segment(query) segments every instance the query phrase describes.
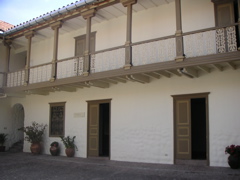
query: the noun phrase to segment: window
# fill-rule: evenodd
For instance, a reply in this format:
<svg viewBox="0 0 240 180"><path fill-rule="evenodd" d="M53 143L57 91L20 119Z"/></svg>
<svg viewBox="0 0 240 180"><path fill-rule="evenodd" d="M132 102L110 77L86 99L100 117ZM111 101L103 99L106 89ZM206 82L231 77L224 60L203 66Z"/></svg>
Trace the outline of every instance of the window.
<svg viewBox="0 0 240 180"><path fill-rule="evenodd" d="M84 52L86 47L86 35L80 35L82 36L75 37L75 56L81 57L79 56L84 56ZM95 46L96 32L92 32L90 36L90 53L94 52L95 50Z"/></svg>
<svg viewBox="0 0 240 180"><path fill-rule="evenodd" d="M226 39L226 42L225 47L223 46L219 48L224 48L228 49L228 52L232 51L236 51L238 49L236 48L240 46L240 31L239 26L237 26L231 25L238 22L239 12L239 7L240 7L237 0L212 0L213 4L214 2L215 14L215 23L217 27L227 27L223 29L225 30L224 31L220 29L218 36L223 38L220 39ZM220 45L222 43L221 41Z"/></svg>
<svg viewBox="0 0 240 180"><path fill-rule="evenodd" d="M49 103L50 105L50 114L49 131L49 136L55 137L64 136L65 122L65 102L62 102L58 103Z"/></svg>
<svg viewBox="0 0 240 180"><path fill-rule="evenodd" d="M233 24L238 21L238 9L237 7L238 5L236 0L212 0L213 4L214 2L215 10L215 18L216 26L227 26Z"/></svg>

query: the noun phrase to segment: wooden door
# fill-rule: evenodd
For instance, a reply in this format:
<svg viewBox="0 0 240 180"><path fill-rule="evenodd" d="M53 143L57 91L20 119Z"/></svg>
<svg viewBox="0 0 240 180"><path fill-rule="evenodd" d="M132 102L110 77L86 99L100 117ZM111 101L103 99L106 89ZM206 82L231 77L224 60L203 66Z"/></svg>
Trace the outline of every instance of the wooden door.
<svg viewBox="0 0 240 180"><path fill-rule="evenodd" d="M86 48L86 35L81 35L83 36L76 37L75 40L75 56L81 57L84 56ZM92 34L91 32L90 39L90 53L94 53L95 51L95 44L96 34L94 31Z"/></svg>
<svg viewBox="0 0 240 180"><path fill-rule="evenodd" d="M175 158L178 159L191 159L191 108L190 99L182 99L180 100L176 100L175 103L175 149Z"/></svg>
<svg viewBox="0 0 240 180"><path fill-rule="evenodd" d="M75 54L75 56L82 57L80 56L84 56L85 47L86 45L85 46L86 41L83 37L82 39L76 39Z"/></svg>
<svg viewBox="0 0 240 180"><path fill-rule="evenodd" d="M226 3L222 4L218 4L216 7L216 9L217 23L216 21L217 26L229 26L229 25L234 23L234 8L233 3Z"/></svg>
<svg viewBox="0 0 240 180"><path fill-rule="evenodd" d="M99 154L99 104L89 104L89 112L88 129L88 156L98 156Z"/></svg>

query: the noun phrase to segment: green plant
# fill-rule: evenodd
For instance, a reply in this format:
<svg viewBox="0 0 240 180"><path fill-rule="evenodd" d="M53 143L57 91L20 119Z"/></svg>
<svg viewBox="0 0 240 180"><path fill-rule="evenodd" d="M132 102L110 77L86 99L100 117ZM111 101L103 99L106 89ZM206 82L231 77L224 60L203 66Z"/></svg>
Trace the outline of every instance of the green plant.
<svg viewBox="0 0 240 180"><path fill-rule="evenodd" d="M72 138L69 136L66 137L60 136L61 140L63 143L66 149L70 148L75 149L75 147L77 151L78 150L76 145L75 145L74 141L76 137L77 136L73 136Z"/></svg>
<svg viewBox="0 0 240 180"><path fill-rule="evenodd" d="M232 146L228 146L225 148L225 152L227 155L227 153L231 155L240 157L240 145L230 145Z"/></svg>
<svg viewBox="0 0 240 180"><path fill-rule="evenodd" d="M0 146L3 146L7 139L6 136L7 138L7 134L1 133L0 134Z"/></svg>
<svg viewBox="0 0 240 180"><path fill-rule="evenodd" d="M24 132L26 134L25 139L27 141L31 143L38 143L42 141L42 137L44 133L44 131L47 125L39 124L35 122L34 123L33 121L31 126L23 127L17 130L20 130Z"/></svg>

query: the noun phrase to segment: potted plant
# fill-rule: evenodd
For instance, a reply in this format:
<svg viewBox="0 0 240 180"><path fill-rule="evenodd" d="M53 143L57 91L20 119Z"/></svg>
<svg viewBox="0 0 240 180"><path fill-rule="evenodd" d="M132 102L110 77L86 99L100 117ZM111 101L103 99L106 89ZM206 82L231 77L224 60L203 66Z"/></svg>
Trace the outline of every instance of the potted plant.
<svg viewBox="0 0 240 180"><path fill-rule="evenodd" d="M40 144L42 141L42 137L44 133L45 129L47 125L39 124L35 122L32 122L32 125L30 126L23 127L19 129L25 133L25 140L31 143L31 145L30 149L33 154L40 154L41 150L41 144Z"/></svg>
<svg viewBox="0 0 240 180"><path fill-rule="evenodd" d="M66 149L65 148L65 152L68 158L69 157L73 157L75 153L75 149L78 150L76 144L75 146L74 140L76 137L77 136L73 136L72 138L69 136L65 137L61 136L61 138L60 136L61 140L63 143Z"/></svg>
<svg viewBox="0 0 240 180"><path fill-rule="evenodd" d="M7 135L8 134L0 133L0 152L5 152L5 148L4 143L6 142L7 138L6 139Z"/></svg>
<svg viewBox="0 0 240 180"><path fill-rule="evenodd" d="M50 148L50 152L52 156L56 156L59 155L60 152L59 143L55 141L53 142L52 142L50 146L52 146Z"/></svg>
<svg viewBox="0 0 240 180"><path fill-rule="evenodd" d="M240 167L240 145L230 145L232 146L227 146L225 149L225 153L228 154L229 154L228 161L229 166L233 169L236 169Z"/></svg>

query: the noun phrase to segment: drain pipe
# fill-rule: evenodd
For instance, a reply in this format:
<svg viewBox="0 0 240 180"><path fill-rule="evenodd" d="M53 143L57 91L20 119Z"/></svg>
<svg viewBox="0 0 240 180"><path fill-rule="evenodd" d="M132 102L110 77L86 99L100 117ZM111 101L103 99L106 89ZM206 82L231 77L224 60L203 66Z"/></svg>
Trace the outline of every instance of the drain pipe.
<svg viewBox="0 0 240 180"><path fill-rule="evenodd" d="M59 8L58 10L50 11L52 12L41 15L40 16L29 21L27 21L22 24L15 26L9 30L3 32L3 37L12 33L14 33L22 30L32 26L37 25L42 22L44 22L58 15L60 15L64 13L68 12L74 9L81 7L85 5L89 5L95 2L100 1L98 0L85 0L83 1L81 0L66 6L67 7L63 6L63 8Z"/></svg>

